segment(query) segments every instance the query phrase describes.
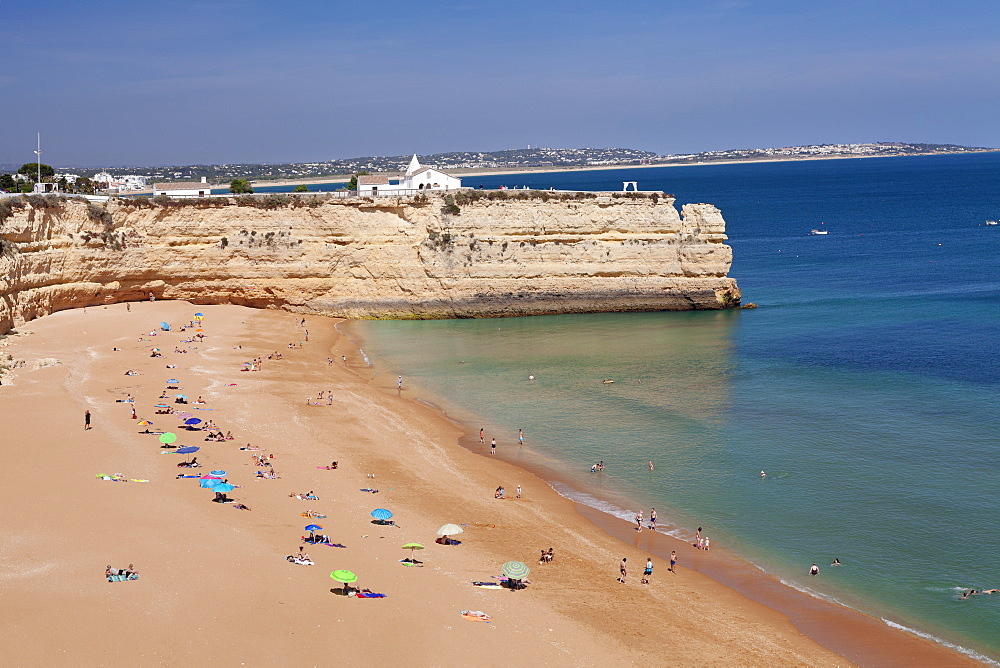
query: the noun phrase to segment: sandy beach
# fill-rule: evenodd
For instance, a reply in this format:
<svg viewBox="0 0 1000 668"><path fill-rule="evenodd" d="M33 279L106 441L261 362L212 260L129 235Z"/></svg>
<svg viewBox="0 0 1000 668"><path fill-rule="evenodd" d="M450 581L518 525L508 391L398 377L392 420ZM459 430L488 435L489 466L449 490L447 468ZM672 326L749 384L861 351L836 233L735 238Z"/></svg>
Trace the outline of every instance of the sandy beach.
<svg viewBox="0 0 1000 668"><path fill-rule="evenodd" d="M2 565L3 614L0 625L12 665L177 665L206 660L223 665L388 665L406 661L420 665L666 665L690 661L715 665L973 665L958 653L832 606L741 580L739 566L661 534L643 532L638 540L626 523L581 510L526 471L458 444L475 438L404 387L372 378L356 347L327 319L281 312L157 301L64 311L26 324L2 348L24 364L2 377L0 415L6 427ZM205 441L206 432L181 430L182 417L156 413L162 392L166 404L232 432L233 441ZM474 587L472 581L495 582L505 561L520 560L532 568L524 591ZM298 553L305 525L316 522L338 546L304 545L315 566L293 564L284 557ZM192 477L220 469L235 488L227 495L250 510L219 502ZM198 447L199 468L177 468L186 456L160 447L159 437L137 423L178 434L177 445ZM337 568L355 572L358 586L386 596L372 599L347 596L329 574ZM650 585L639 584L646 557L674 550L681 556L677 574L656 556ZM436 528L445 523L462 524L461 545L436 545ZM107 582L105 568L131 565L140 575L136 581ZM202 312L204 340L191 340L195 329L176 330ZM401 564L411 540L422 544L417 567ZM395 525L374 525L370 511L391 509ZM464 619L465 610L486 612L490 623ZM616 580L623 556L630 564L625 585ZM553 547L555 561L539 566L539 552ZM206 403L174 404L177 392ZM259 371L241 371L254 358L262 358ZM280 479L258 479L256 473L270 468ZM271 467L258 467L252 457L264 453ZM325 520L303 517L307 509L325 514ZM507 499L494 499L497 485L506 487ZM85 430L84 415L89 409L93 428ZM120 473L128 482L100 478ZM294 498L311 491L317 500Z"/></svg>

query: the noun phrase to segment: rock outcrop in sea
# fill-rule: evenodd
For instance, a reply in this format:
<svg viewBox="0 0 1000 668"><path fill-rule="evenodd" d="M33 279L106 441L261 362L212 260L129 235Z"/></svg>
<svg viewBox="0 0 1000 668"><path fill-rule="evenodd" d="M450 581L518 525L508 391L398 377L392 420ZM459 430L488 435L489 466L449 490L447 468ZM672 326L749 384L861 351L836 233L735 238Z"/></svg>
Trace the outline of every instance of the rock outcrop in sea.
<svg viewBox="0 0 1000 668"><path fill-rule="evenodd" d="M441 318L494 317L579 312L716 309L740 305L740 292L734 279L727 277L732 257L721 212L710 204L686 204L678 213L672 196L518 193L503 195L468 193L378 199L270 196L186 201L112 200L105 204L46 196L0 201L0 333L36 317L64 309L146 299L151 292L159 299L185 299L197 304L227 303L356 318Z"/></svg>

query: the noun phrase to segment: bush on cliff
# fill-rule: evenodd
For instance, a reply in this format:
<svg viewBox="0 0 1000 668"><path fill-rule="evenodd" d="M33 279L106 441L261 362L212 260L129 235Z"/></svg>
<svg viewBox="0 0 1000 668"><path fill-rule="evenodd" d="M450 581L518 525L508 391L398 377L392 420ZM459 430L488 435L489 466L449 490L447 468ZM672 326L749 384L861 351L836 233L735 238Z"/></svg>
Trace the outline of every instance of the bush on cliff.
<svg viewBox="0 0 1000 668"><path fill-rule="evenodd" d="M446 195L444 199L444 204L441 209L441 213L444 215L458 215L461 213L461 209L456 203L455 197L451 195Z"/></svg>
<svg viewBox="0 0 1000 668"><path fill-rule="evenodd" d="M0 199L0 223L2 223L12 216L13 216L14 212L25 207L25 202L23 197L12 197Z"/></svg>

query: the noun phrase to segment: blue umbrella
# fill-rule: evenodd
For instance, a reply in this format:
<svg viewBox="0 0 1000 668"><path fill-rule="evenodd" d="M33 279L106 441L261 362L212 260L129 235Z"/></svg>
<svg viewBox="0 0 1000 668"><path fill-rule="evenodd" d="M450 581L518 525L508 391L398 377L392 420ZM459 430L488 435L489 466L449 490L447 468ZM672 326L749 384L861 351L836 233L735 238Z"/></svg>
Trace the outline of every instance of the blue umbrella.
<svg viewBox="0 0 1000 668"><path fill-rule="evenodd" d="M210 488L214 491L220 493L226 493L236 488L232 485L227 483L221 483Z"/></svg>
<svg viewBox="0 0 1000 668"><path fill-rule="evenodd" d="M378 520L387 520L393 517L393 513L388 510L383 508L379 508L370 512L371 516Z"/></svg>
<svg viewBox="0 0 1000 668"><path fill-rule="evenodd" d="M176 393L175 398L181 398L186 399L188 398L187 395L183 394L177 394Z"/></svg>
<svg viewBox="0 0 1000 668"><path fill-rule="evenodd" d="M311 524L306 526L305 525L304 529L311 532L324 529L321 525Z"/></svg>
<svg viewBox="0 0 1000 668"><path fill-rule="evenodd" d="M186 446L178 449L174 452L181 454L188 454L196 452L200 450L200 447L194 446Z"/></svg>
<svg viewBox="0 0 1000 668"><path fill-rule="evenodd" d="M214 470L210 472L210 475L217 476L226 476L227 472L223 470Z"/></svg>
<svg viewBox="0 0 1000 668"><path fill-rule="evenodd" d="M186 420L185 420L184 424L190 425L194 425L198 424L202 422L202 420L198 418L190 418Z"/></svg>
<svg viewBox="0 0 1000 668"><path fill-rule="evenodd" d="M170 330L170 326L169 324L165 322L161 322L161 328L166 331L168 331Z"/></svg>
<svg viewBox="0 0 1000 668"><path fill-rule="evenodd" d="M166 381L168 384L172 384L180 382L176 379L172 378L173 379L169 379Z"/></svg>
<svg viewBox="0 0 1000 668"><path fill-rule="evenodd" d="M193 315L200 317L204 317L202 313L196 313Z"/></svg>

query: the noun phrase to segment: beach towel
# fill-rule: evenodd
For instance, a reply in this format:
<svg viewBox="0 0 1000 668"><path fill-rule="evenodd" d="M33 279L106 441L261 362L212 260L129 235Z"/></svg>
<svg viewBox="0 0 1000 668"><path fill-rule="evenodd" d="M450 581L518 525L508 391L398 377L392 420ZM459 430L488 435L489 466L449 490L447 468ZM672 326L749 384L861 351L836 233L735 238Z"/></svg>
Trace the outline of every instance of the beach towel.
<svg viewBox="0 0 1000 668"><path fill-rule="evenodd" d="M406 559L401 559L400 562L401 563L405 566L412 567L423 567L423 563L415 563Z"/></svg>
<svg viewBox="0 0 1000 668"><path fill-rule="evenodd" d="M180 479L191 478L200 478L200 476L194 475L180 475L176 477Z"/></svg>
<svg viewBox="0 0 1000 668"><path fill-rule="evenodd" d="M488 624L491 620L491 616L481 611L464 610L460 613L464 619L471 621L487 622Z"/></svg>
<svg viewBox="0 0 1000 668"><path fill-rule="evenodd" d="M121 582L131 580L136 580L139 578L139 574L133 573L128 576L115 574L107 576L108 582Z"/></svg>
<svg viewBox="0 0 1000 668"><path fill-rule="evenodd" d="M366 489L361 489L358 491L373 493L378 493L379 489L364 488Z"/></svg>
<svg viewBox="0 0 1000 668"><path fill-rule="evenodd" d="M472 584L473 586L491 589L502 589L502 587L499 583L495 582L481 582L473 581Z"/></svg>
<svg viewBox="0 0 1000 668"><path fill-rule="evenodd" d="M385 598L386 594L381 593L365 592L360 592L356 593L356 598Z"/></svg>

